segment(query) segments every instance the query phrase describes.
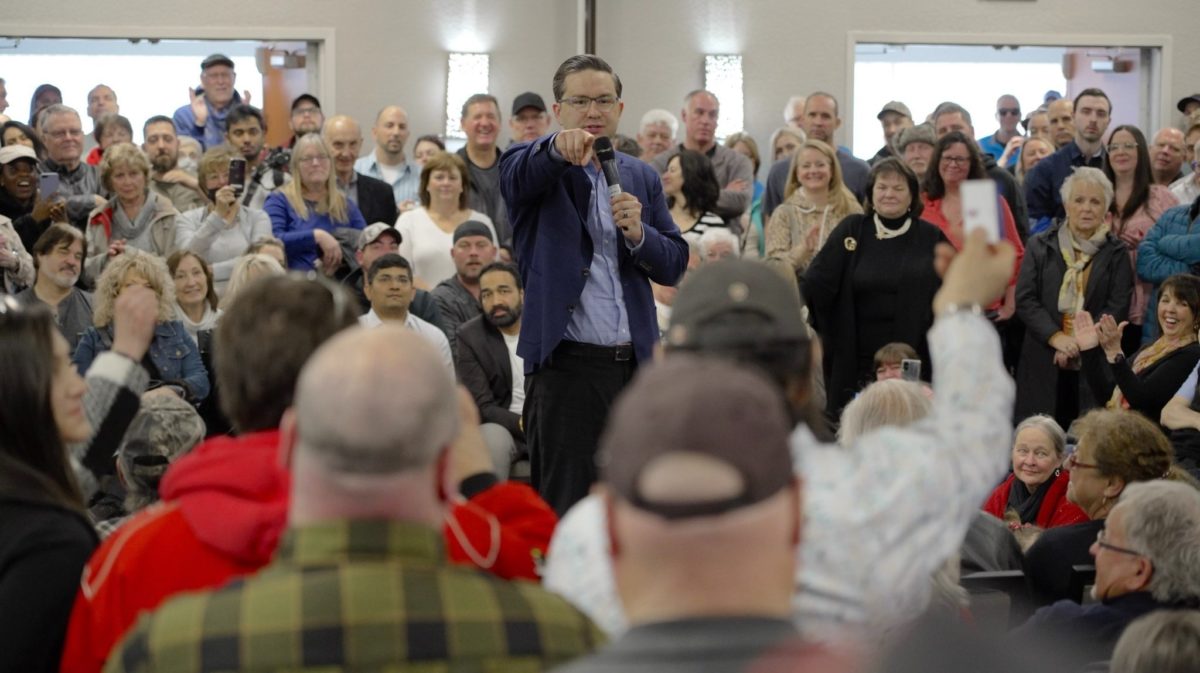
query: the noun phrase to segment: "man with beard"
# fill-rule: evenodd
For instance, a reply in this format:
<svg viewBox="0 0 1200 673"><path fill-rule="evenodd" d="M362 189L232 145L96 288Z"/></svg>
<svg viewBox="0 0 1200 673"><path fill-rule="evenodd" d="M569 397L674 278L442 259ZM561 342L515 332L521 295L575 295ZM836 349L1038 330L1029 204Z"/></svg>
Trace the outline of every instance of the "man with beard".
<svg viewBox="0 0 1200 673"><path fill-rule="evenodd" d="M173 121L168 117L159 115L150 118L144 125L144 141L142 148L152 164L151 190L167 198L180 213L207 205L201 191L196 177L177 167L179 155L179 141Z"/></svg>
<svg viewBox="0 0 1200 673"><path fill-rule="evenodd" d="M273 191L289 182L291 177L280 167L264 162L265 121L260 110L248 105L237 105L230 110L226 117L227 129L225 133L225 141L239 152L246 162L246 189L241 201L243 206L261 210L268 195Z"/></svg>
<svg viewBox="0 0 1200 673"><path fill-rule="evenodd" d="M481 270L495 260L497 250L488 227L481 222L469 220L456 228L450 253L456 268L456 274L440 282L431 293L438 305L441 316L441 326L449 340L452 350L456 348L456 333L460 325L481 314L479 278Z"/></svg>
<svg viewBox="0 0 1200 673"><path fill-rule="evenodd" d="M503 478L508 476L512 462L527 455L522 417L525 395L523 359L516 352L521 323L524 293L517 268L511 264L496 262L484 267L477 278L483 314L465 322L459 329L455 361L455 368L459 380L472 395L479 409L482 422L481 430L493 459L497 473Z"/></svg>
<svg viewBox="0 0 1200 673"><path fill-rule="evenodd" d="M293 134L285 146L290 148L294 146L296 139L309 133L320 133L325 120L319 100L311 94L305 93L297 97L292 103L289 124Z"/></svg>
<svg viewBox="0 0 1200 673"><path fill-rule="evenodd" d="M1025 194L1028 207L1028 217L1033 221L1064 218L1065 213L1059 188L1076 167L1087 166L1102 169L1107 159L1103 138L1111 120L1112 104L1105 92L1097 88L1089 88L1082 91L1074 100L1073 112L1074 138L1053 154L1039 162L1027 175L1025 181Z"/></svg>
<svg viewBox="0 0 1200 673"><path fill-rule="evenodd" d="M421 167L406 159L404 148L410 133L407 114L404 108L394 105L388 105L379 112L371 131L376 146L372 153L358 159L354 167L357 172L384 181L392 187L394 200L399 210L405 211L416 207Z"/></svg>
<svg viewBox="0 0 1200 673"><path fill-rule="evenodd" d="M30 305L40 302L49 306L55 316L55 321L73 353L83 332L92 325L93 307L93 296L75 286L81 273L86 250L83 234L73 227L55 222L37 239L32 252L36 269L36 283L14 297L22 304Z"/></svg>

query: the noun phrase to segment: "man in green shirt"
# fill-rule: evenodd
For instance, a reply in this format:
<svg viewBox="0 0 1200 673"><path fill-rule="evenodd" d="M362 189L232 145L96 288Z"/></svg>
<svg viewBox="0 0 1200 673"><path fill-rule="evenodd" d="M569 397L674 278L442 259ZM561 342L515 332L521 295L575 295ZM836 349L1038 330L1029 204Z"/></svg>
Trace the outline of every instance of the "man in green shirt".
<svg viewBox="0 0 1200 673"><path fill-rule="evenodd" d="M353 329L334 338L314 354L300 376L294 405L282 422L283 445L289 456L293 483L288 530L273 562L255 576L235 581L219 591L179 596L139 622L109 659L106 671L422 670L543 670L591 651L602 638L595 626L566 602L529 582L508 582L472 569L448 564L440 531L454 489L451 447L461 425L476 413L467 393L457 393L452 378L423 338L400 327L385 325L372 330Z"/></svg>

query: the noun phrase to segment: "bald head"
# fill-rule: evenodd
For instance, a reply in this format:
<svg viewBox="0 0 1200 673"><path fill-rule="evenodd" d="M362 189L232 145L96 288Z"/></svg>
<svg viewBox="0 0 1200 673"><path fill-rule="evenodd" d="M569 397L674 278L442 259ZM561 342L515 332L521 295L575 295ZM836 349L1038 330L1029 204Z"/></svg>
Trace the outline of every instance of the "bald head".
<svg viewBox="0 0 1200 673"><path fill-rule="evenodd" d="M1157 132L1154 136L1150 150L1153 179L1156 184L1168 185L1180 176L1182 166L1187 152L1184 133L1179 129L1171 127L1166 127Z"/></svg>
<svg viewBox="0 0 1200 673"><path fill-rule="evenodd" d="M455 437L459 428L454 383L437 353L426 339L402 327L386 325L373 329L353 329L336 336L318 350L304 368L296 386L297 450L329 472L347 475L388 475L430 467Z"/></svg>
<svg viewBox="0 0 1200 673"><path fill-rule="evenodd" d="M346 115L336 115L327 119L322 129L322 137L334 160L334 167L340 182L348 184L354 171L354 164L358 157L362 146L362 135L360 126L356 120Z"/></svg>
<svg viewBox="0 0 1200 673"><path fill-rule="evenodd" d="M408 115L404 108L394 105L389 105L379 111L372 129L372 134L376 147L376 159L385 165L394 165L404 162L404 148L409 136Z"/></svg>

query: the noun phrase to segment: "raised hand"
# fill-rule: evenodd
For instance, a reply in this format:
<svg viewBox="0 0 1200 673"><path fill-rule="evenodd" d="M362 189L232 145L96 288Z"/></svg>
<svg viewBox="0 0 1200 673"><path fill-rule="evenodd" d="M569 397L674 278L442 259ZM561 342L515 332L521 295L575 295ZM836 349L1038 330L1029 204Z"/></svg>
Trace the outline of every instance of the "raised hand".
<svg viewBox="0 0 1200 673"><path fill-rule="evenodd" d="M195 126L201 127L206 126L208 111L203 92L197 93L195 88L189 87L190 108L192 110L195 122Z"/></svg>

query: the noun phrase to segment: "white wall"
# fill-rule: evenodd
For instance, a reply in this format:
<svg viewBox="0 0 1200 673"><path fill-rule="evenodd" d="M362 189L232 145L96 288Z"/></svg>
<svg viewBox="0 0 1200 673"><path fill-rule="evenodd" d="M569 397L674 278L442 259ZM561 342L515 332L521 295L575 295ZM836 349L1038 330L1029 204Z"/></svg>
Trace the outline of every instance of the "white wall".
<svg viewBox="0 0 1200 673"><path fill-rule="evenodd" d="M746 125L762 139L781 122L782 104L790 94L826 89L848 104L848 32L868 31L922 33L977 35L981 33L1060 35L1168 35L1169 78L1163 86L1164 121L1175 121L1173 101L1200 88L1200 17L1193 0L1159 0L1142 4L1119 0L1035 0L1026 3L989 0L847 0L841 3L785 0L599 0L597 52L611 62L625 81L626 111L621 131L632 134L643 111L653 107L679 108L682 95L703 83L703 53L740 52L745 55ZM0 0L1 33L18 34L31 29L86 36L98 34L154 36L157 28L212 36L250 37L246 32L318 28L334 34L336 97L322 97L328 112L343 112L369 121L381 105L399 101L409 109L414 134L441 130L446 50L486 50L492 52L492 92L504 101L529 88L550 99L550 78L558 62L576 51L578 3L574 0L329 0L168 2L140 0L98 3L81 0L35 3Z"/></svg>
<svg viewBox="0 0 1200 673"><path fill-rule="evenodd" d="M1174 103L1184 95L1200 90L1200 14L1194 0L1160 0L1132 3L1127 0L1035 0L1031 2L984 0L846 0L842 3L787 0L602 0L599 4L598 52L620 72L627 92L623 132L631 132L646 109L659 106L678 111L683 95L703 83L703 53L739 52L744 54L746 126L762 142L782 121L782 107L789 95L823 89L837 96L846 110L850 105L848 85L848 32L856 31L913 33L913 41L922 42L921 34L959 34L973 42L983 33L1034 35L1053 41L1072 34L1105 35L1169 35L1172 70L1163 88L1164 122L1178 121ZM930 83L952 95L953 84ZM857 131L879 136L879 126ZM847 144L849 136L843 132L838 139Z"/></svg>

